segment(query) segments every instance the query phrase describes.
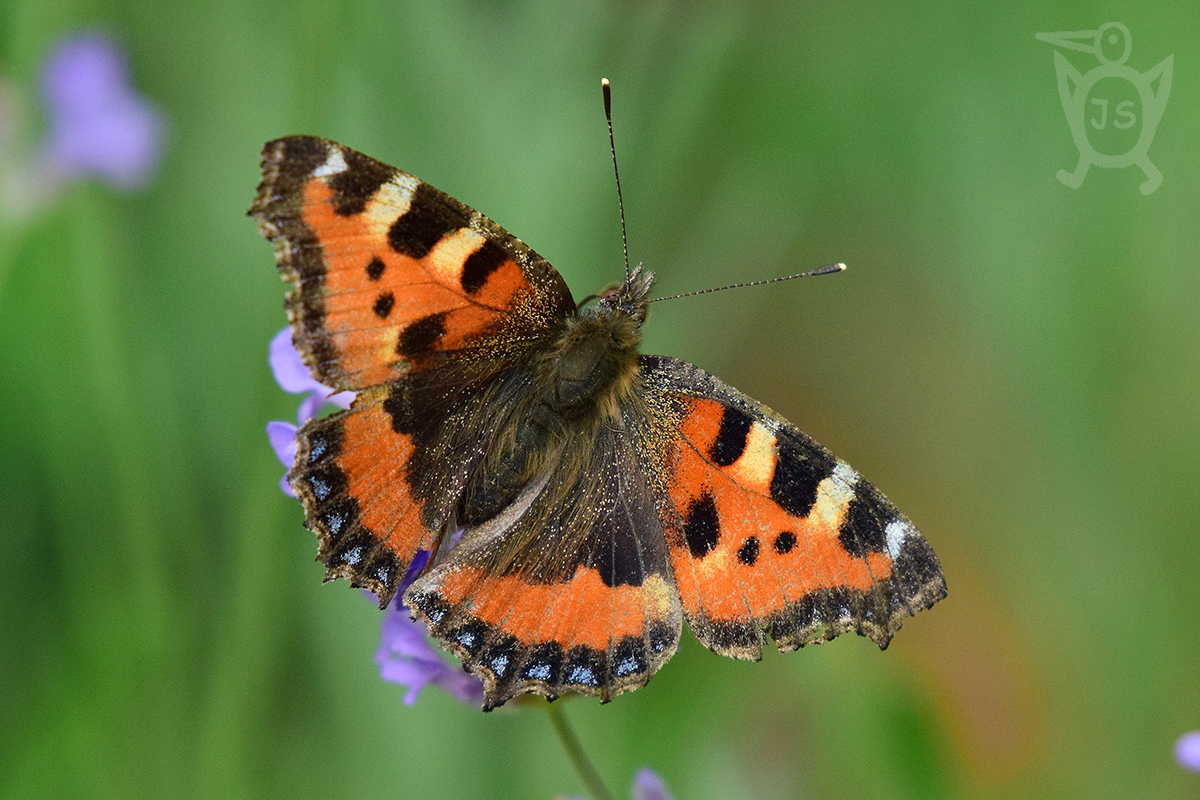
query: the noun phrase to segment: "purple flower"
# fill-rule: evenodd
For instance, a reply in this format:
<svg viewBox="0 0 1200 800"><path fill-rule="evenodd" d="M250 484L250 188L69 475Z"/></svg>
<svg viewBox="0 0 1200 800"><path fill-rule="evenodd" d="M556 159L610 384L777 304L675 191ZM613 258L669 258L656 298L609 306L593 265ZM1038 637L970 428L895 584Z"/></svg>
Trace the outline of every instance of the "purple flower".
<svg viewBox="0 0 1200 800"><path fill-rule="evenodd" d="M421 690L428 685L437 685L459 700L477 705L483 704L483 690L481 680L444 661L427 636L424 624L413 621L400 602L393 602L385 612L381 630L381 642L375 657L383 680L410 687L403 700L408 705L414 704ZM314 379L293 345L290 329L285 327L273 337L269 350L269 362L277 384L289 393L305 395L298 408L296 424L277 420L266 425L268 440L280 460L288 470L294 464L296 453L295 436L299 426L315 416L327 405L349 408L354 398L354 392L335 393ZM398 596L416 579L428 562L429 552L423 551L414 559L397 591ZM285 474L280 482L282 491L295 498Z"/></svg>
<svg viewBox="0 0 1200 800"><path fill-rule="evenodd" d="M284 327L273 338L269 347L269 362L276 381L288 393L307 395L300 404L297 416L298 424L302 424L315 416L325 405L334 405L348 410L354 398L354 392L337 393L315 380L293 345L290 327Z"/></svg>
<svg viewBox="0 0 1200 800"><path fill-rule="evenodd" d="M354 398L354 392L335 393L315 380L293 345L289 326L285 327L274 336L269 347L269 362L276 381L286 392L305 395L298 408L296 425L283 421L272 421L267 424L266 430L270 444L285 467L289 469L294 463L296 452L295 436L299 426L315 416L327 405L333 405L345 409L349 408ZM282 491L292 497L296 496L287 482L285 473L280 482Z"/></svg>
<svg viewBox="0 0 1200 800"><path fill-rule="evenodd" d="M297 426L287 422L274 420L267 423L266 430L269 442L275 453L286 469L280 480L280 489L289 496L295 498L295 494L287 480L287 472L294 463L297 450L295 438L298 430Z"/></svg>
<svg viewBox="0 0 1200 800"><path fill-rule="evenodd" d="M650 768L642 767L635 774L630 792L631 800L674 800L664 780Z"/></svg>
<svg viewBox="0 0 1200 800"><path fill-rule="evenodd" d="M648 767L642 767L637 770L630 788L630 800L674 800L664 780L658 774ZM570 798L567 800L585 800L582 798Z"/></svg>
<svg viewBox="0 0 1200 800"><path fill-rule="evenodd" d="M444 661L427 637L424 625L411 619L407 610L398 602L393 602L386 611L381 632L381 642L375 658L383 680L410 687L404 698L405 705L413 705L422 689L427 685L438 686L462 702L479 705L483 702L483 688L480 679ZM398 590L399 595L415 580L427 563L429 552L423 551L415 558Z"/></svg>
<svg viewBox="0 0 1200 800"><path fill-rule="evenodd" d="M51 184L93 175L101 177L120 189L133 189L144 185L153 174L160 160L164 123L159 110L132 86L124 52L108 35L95 31L67 35L54 46L44 62L41 79L41 92L48 121L48 140L43 148L41 171Z"/></svg>
<svg viewBox="0 0 1200 800"><path fill-rule="evenodd" d="M1174 757L1181 767L1188 771L1200 773L1200 729L1183 734L1176 742L1174 748Z"/></svg>

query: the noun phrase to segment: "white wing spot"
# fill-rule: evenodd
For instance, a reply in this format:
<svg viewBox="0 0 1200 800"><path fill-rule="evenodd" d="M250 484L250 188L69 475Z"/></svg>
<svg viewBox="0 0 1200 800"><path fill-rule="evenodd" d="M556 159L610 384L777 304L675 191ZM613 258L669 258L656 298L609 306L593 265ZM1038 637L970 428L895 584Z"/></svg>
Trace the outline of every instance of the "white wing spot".
<svg viewBox="0 0 1200 800"><path fill-rule="evenodd" d="M339 147L332 147L324 163L313 172L313 177L326 178L339 174L345 171L348 167L341 150Z"/></svg>
<svg viewBox="0 0 1200 800"><path fill-rule="evenodd" d="M908 523L898 520L890 523L885 527L886 547L887 551L891 559L897 559L905 541L912 531L911 527Z"/></svg>
<svg viewBox="0 0 1200 800"><path fill-rule="evenodd" d="M364 210L364 221L373 236L386 241L389 229L395 221L409 211L415 192L421 181L413 176L405 174L396 174L379 187Z"/></svg>
<svg viewBox="0 0 1200 800"><path fill-rule="evenodd" d="M859 476L856 471L843 461L839 461L835 467L832 474L834 478L845 484L847 488L853 487L858 480Z"/></svg>
<svg viewBox="0 0 1200 800"><path fill-rule="evenodd" d="M854 496L853 488L859 477L858 473L840 460L828 478L822 480L818 486L816 499L808 518L820 529L823 529L829 536L836 536L840 530L845 512Z"/></svg>

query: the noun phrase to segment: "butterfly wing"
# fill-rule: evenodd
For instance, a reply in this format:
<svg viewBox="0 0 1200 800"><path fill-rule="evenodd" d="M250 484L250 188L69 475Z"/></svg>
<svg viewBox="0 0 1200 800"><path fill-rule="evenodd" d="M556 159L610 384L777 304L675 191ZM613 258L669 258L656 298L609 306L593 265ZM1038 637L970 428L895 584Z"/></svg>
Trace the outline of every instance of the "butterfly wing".
<svg viewBox="0 0 1200 800"><path fill-rule="evenodd" d="M946 596L945 584L936 554L914 526L870 483L790 423L766 407L688 363L665 357L642 357L641 368L647 403L658 410L664 460L661 466L665 496L660 504L672 565L686 620L697 637L714 652L739 658L759 659L764 630L784 652L853 630L885 647L904 620Z"/></svg>
<svg viewBox="0 0 1200 800"><path fill-rule="evenodd" d="M263 147L262 182L249 213L257 219L261 233L274 243L279 269L292 286L286 300L295 345L320 382L335 389L357 391L399 379L410 372L442 364L450 354L506 358L537 344L547 328L575 309L565 281L545 260L490 219L411 175L328 140L299 136L272 141Z"/></svg>
<svg viewBox="0 0 1200 800"><path fill-rule="evenodd" d="M292 286L286 299L294 343L316 378L328 387L359 392L351 411L308 422L297 435L297 457L288 479L306 509L306 524L317 533L328 578L344 577L377 593L386 606L415 553L432 547L442 535L471 470L521 391L520 379L504 378L554 333L575 306L565 282L545 260L486 217L410 175L333 142L311 137L290 137L268 143L263 150L263 179L250 212L275 248L279 269Z"/></svg>
<svg viewBox="0 0 1200 800"><path fill-rule="evenodd" d="M429 623L430 631L485 682L485 711L527 691L553 698L569 690L606 700L643 685L676 651L683 620L646 457L646 417L633 407L623 409L623 429L602 428L588 447L573 447L555 457L544 473L499 515L467 531L447 559L413 584L403 597L406 605Z"/></svg>

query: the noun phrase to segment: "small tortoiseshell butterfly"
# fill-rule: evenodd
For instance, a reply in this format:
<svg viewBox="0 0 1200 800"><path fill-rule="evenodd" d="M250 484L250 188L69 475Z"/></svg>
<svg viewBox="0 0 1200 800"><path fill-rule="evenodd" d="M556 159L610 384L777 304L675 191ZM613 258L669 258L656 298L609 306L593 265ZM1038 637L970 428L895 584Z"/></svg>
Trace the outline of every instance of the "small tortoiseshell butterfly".
<svg viewBox="0 0 1200 800"><path fill-rule="evenodd" d="M618 286L579 306L552 265L491 220L413 176L333 142L313 137L288 137L264 146L261 184L250 213L275 248L279 269L291 286L286 302L294 343L316 379L330 388L358 393L352 409L304 424L288 480L302 502L329 580L341 576L373 591L386 608L417 553L432 549L431 567L404 592L402 601L485 685L485 711L529 691L552 699L570 690L607 700L643 685L676 651L684 619L698 639L716 654L758 660L766 632L784 652L852 630L885 647L904 620L946 596L939 559L915 527L873 485L778 414L694 366L671 357L638 355L638 345L653 275L638 267ZM460 528L461 540L436 552Z"/></svg>

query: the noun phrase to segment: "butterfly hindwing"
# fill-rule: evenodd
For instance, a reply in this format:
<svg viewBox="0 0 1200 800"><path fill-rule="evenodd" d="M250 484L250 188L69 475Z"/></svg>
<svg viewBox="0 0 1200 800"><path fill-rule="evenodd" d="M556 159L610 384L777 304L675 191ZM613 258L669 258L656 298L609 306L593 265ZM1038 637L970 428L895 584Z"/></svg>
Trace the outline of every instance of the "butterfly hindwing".
<svg viewBox="0 0 1200 800"><path fill-rule="evenodd" d="M764 630L785 651L854 630L885 647L904 620L945 596L945 586L936 555L914 526L870 483L782 417L696 367L669 357L642 357L642 372L648 403L662 409L671 423L664 428L666 502L662 505L671 560L686 619L694 634L714 652L741 658L759 659Z"/></svg>
<svg viewBox="0 0 1200 800"><path fill-rule="evenodd" d="M376 389L360 393L352 410L309 421L298 434L296 460L287 478L306 508L306 523L319 537L318 559L327 567L326 579L345 577L354 585L371 589L385 606L417 552L432 548L439 534L437 527L427 525L406 475L406 465L414 455L413 437L395 431L383 401L387 393Z"/></svg>
<svg viewBox="0 0 1200 800"><path fill-rule="evenodd" d="M295 344L317 379L333 389L358 391L442 362L448 354L468 352L499 356L520 352L552 322L573 311L574 305L564 281L541 257L491 220L413 176L336 143L313 137L295 136L273 141L263 147L263 179L250 212L258 220L261 232L274 243L280 271L293 286L286 299Z"/></svg>
<svg viewBox="0 0 1200 800"><path fill-rule="evenodd" d="M447 559L407 589L404 603L429 623L431 633L462 659L464 666L485 682L485 710L521 693L533 691L552 698L569 691L597 696L603 701L645 684L676 650L683 622L652 486L638 448L641 419L627 408L625 428L600 430L580 463L569 463L571 455L555 461L503 513L475 528L468 528Z"/></svg>

